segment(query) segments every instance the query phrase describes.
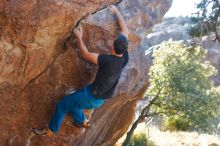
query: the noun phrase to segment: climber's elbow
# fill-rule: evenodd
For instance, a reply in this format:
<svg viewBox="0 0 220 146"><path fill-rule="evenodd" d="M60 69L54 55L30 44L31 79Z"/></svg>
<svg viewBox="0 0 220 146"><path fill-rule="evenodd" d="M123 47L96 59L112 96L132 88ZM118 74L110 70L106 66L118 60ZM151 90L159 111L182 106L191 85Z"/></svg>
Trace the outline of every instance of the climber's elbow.
<svg viewBox="0 0 220 146"><path fill-rule="evenodd" d="M81 51L81 54L84 59L85 59L88 53L89 52Z"/></svg>
<svg viewBox="0 0 220 146"><path fill-rule="evenodd" d="M84 54L84 59L92 63L97 65L98 63L98 55L100 55L96 53L92 53L88 52L89 53Z"/></svg>

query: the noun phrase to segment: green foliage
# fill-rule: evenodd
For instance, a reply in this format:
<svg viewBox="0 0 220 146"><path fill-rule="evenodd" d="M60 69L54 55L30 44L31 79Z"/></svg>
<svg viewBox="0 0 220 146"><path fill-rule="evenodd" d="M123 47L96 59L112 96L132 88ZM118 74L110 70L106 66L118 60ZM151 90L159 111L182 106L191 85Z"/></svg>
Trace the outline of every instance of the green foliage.
<svg viewBox="0 0 220 146"><path fill-rule="evenodd" d="M217 72L215 68L211 65L209 61L205 61L205 56L206 52L203 48L195 46L191 46L189 47L180 42L167 42L160 45L159 49L155 50L153 54L154 59L153 64L151 68L149 73L150 77L150 86L147 92L147 96L151 98L157 98L151 108L151 113L160 113L164 115L169 116L178 115L178 116L188 120L191 126L196 129L201 129L208 132L214 130L217 124L216 116L220 114L219 104L220 106L220 92L219 88L214 88L212 80L211 82L210 77L215 76ZM214 121L212 125L210 121Z"/></svg>
<svg viewBox="0 0 220 146"><path fill-rule="evenodd" d="M195 37L202 36L209 34L211 32L215 32L216 36L216 38L220 43L220 37L218 32L218 28L220 27L219 17L220 19L220 4L218 0L201 0L201 2L197 4L197 6L198 12L192 16L191 20L195 25L195 26L191 28L189 33L190 33L191 36L197 36Z"/></svg>
<svg viewBox="0 0 220 146"><path fill-rule="evenodd" d="M139 134L135 134L133 135L129 144L129 146L154 146L154 143L153 142L148 140L146 134L144 133L137 133Z"/></svg>
<svg viewBox="0 0 220 146"><path fill-rule="evenodd" d="M166 130L171 131L188 131L192 130L191 127L190 122L186 119L182 117L178 116L172 116L170 117L166 117L168 118L164 119L163 124L161 128L162 131L168 131Z"/></svg>

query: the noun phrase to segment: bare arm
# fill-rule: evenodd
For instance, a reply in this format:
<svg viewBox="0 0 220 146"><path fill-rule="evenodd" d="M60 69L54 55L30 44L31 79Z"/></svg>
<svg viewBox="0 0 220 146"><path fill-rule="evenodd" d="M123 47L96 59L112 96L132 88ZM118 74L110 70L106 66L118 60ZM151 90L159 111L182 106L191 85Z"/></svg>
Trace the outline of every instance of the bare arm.
<svg viewBox="0 0 220 146"><path fill-rule="evenodd" d="M108 7L113 14L115 14L118 20L122 35L123 33L128 39L129 31L125 21L120 12L114 5L111 5L109 6Z"/></svg>
<svg viewBox="0 0 220 146"><path fill-rule="evenodd" d="M98 64L98 58L99 54L95 53L93 53L89 52L82 39L82 28L80 27L79 29L75 29L73 32L77 39L77 44L80 50L80 52L83 58L88 61L95 64Z"/></svg>

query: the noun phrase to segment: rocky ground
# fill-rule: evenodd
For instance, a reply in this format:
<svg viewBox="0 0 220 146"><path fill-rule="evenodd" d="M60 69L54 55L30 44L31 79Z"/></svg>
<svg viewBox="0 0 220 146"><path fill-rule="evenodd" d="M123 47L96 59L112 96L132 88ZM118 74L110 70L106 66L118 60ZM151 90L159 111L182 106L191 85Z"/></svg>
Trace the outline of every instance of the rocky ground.
<svg viewBox="0 0 220 146"><path fill-rule="evenodd" d="M135 132L136 134L141 133L146 133L147 137L154 145L155 146L220 146L220 137L216 135L202 134L200 134L196 132L172 132L166 131L164 132L159 130L157 127L151 126L147 128L145 124L140 124L137 128ZM120 146L122 143L125 137L122 137L118 142L117 144Z"/></svg>

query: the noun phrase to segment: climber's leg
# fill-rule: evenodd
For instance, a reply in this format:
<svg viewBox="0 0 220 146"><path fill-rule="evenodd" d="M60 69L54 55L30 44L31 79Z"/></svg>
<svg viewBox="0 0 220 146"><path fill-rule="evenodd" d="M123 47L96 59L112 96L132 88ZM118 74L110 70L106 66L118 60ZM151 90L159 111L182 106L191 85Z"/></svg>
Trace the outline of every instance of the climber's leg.
<svg viewBox="0 0 220 146"><path fill-rule="evenodd" d="M65 115L67 112L71 112L74 109L80 109L79 104L81 102L80 97L82 97L83 90L81 89L67 96L63 96L65 97L56 105L56 109L54 114L51 119L49 124L49 128L33 128L33 132L38 135L53 135L50 133L54 133L58 131L61 125Z"/></svg>
<svg viewBox="0 0 220 146"><path fill-rule="evenodd" d="M67 96L63 96L65 97L57 104L55 112L50 121L49 125L49 129L54 133L58 131L62 123L64 117L66 113L70 112L74 115L74 120L76 124L84 124L86 120L86 118L82 110L85 109L90 109L97 108L103 104L104 102L104 100L99 99L99 100L94 98L89 91L89 86L87 86Z"/></svg>
<svg viewBox="0 0 220 146"><path fill-rule="evenodd" d="M64 117L67 112L70 112L75 109L80 109L80 106L79 106L81 102L81 99L83 95L83 90L81 89L77 91L72 94L68 95L69 96L64 96L64 98L57 104L55 112L50 121L49 126L50 130L55 133L56 132L58 131L60 127Z"/></svg>
<svg viewBox="0 0 220 146"><path fill-rule="evenodd" d="M75 126L79 127L90 128L90 124L88 123L88 119L87 121L85 114L84 116L84 113L82 109L75 109L71 111L72 116L73 118L73 122Z"/></svg>
<svg viewBox="0 0 220 146"><path fill-rule="evenodd" d="M54 133L58 131L60 127L64 117L68 110L66 105L67 103L66 99L65 98L59 102L56 106L56 108L55 112L50 121L49 125L49 129L47 128L38 129L40 128L34 128L33 131L35 134L42 135L48 135L49 131L50 133Z"/></svg>
<svg viewBox="0 0 220 146"><path fill-rule="evenodd" d="M56 132L57 132L60 127L64 117L66 113L65 109L64 104L61 103L63 102L61 102L57 104L55 112L50 121L49 126L50 130L55 133Z"/></svg>
<svg viewBox="0 0 220 146"><path fill-rule="evenodd" d="M84 120L85 121L86 120L86 116L84 114L82 109L75 109L71 111L71 114L75 123L78 124L82 124Z"/></svg>

